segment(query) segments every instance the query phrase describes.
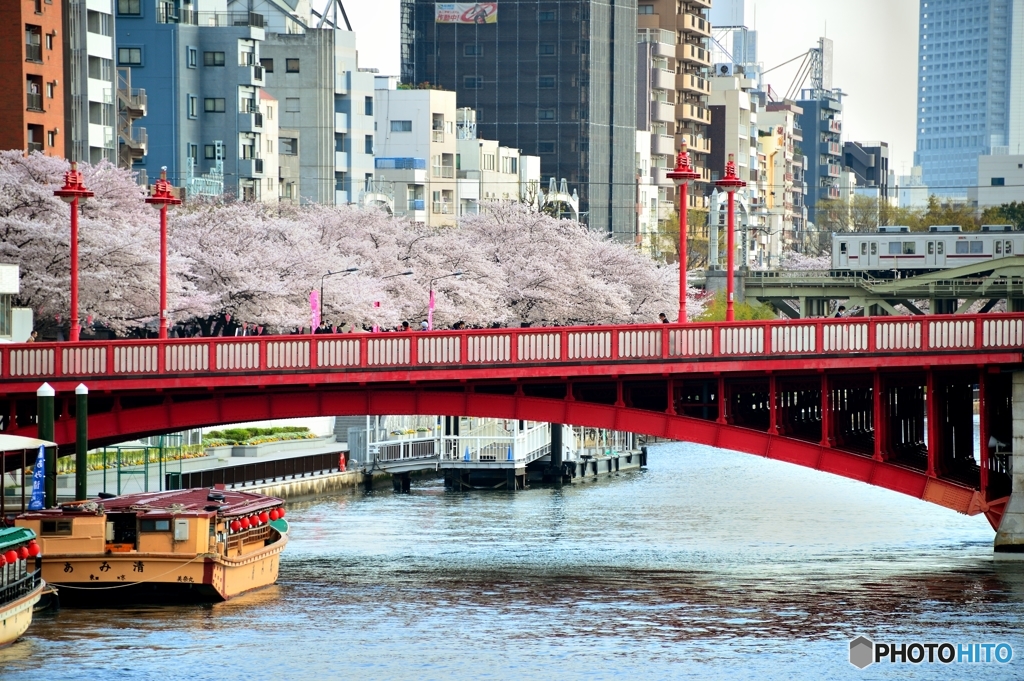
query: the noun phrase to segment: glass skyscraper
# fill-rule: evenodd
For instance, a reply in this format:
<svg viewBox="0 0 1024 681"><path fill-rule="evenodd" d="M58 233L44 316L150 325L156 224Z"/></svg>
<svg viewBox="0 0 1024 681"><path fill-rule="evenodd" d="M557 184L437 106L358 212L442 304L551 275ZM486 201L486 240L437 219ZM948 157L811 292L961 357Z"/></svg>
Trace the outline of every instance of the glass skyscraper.
<svg viewBox="0 0 1024 681"><path fill-rule="evenodd" d="M922 166L923 179L933 195L965 198L968 189L977 183L978 155L994 153L1022 153L1022 95L1024 0L920 0L916 165Z"/></svg>

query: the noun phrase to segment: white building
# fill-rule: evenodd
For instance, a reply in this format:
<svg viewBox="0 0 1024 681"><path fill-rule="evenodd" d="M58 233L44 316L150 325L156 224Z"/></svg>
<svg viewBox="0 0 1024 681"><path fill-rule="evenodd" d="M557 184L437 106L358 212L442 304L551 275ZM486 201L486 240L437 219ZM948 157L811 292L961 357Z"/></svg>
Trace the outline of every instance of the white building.
<svg viewBox="0 0 1024 681"><path fill-rule="evenodd" d="M900 208L923 208L928 206L929 188L923 183L923 170L921 166L912 166L910 175L900 175L897 184L898 204Z"/></svg>
<svg viewBox="0 0 1024 681"><path fill-rule="evenodd" d="M652 132L638 130L636 134L636 172L637 180L636 225L637 244L642 251L654 257L660 257L666 245L661 242L659 227L659 187L652 182L651 167Z"/></svg>
<svg viewBox="0 0 1024 681"><path fill-rule="evenodd" d="M968 200L980 209L999 206L1006 203L1024 201L1024 155L994 154L978 156L978 173L977 186L968 190Z"/></svg>
<svg viewBox="0 0 1024 681"><path fill-rule="evenodd" d="M116 164L118 153L116 132L117 122L117 77L114 59L114 0L65 0L65 49L68 60L67 77L63 86L69 113L70 133L67 137L70 145L66 152L70 160L88 162L94 164L104 159Z"/></svg>

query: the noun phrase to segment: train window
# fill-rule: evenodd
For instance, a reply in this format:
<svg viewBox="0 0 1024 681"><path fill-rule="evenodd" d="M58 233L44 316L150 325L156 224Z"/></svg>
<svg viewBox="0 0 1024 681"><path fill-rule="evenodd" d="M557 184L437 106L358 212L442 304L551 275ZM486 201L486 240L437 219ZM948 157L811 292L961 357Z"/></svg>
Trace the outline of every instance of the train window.
<svg viewBox="0 0 1024 681"><path fill-rule="evenodd" d="M934 253L934 242L929 241L928 243L927 241L927 254L929 255L933 255Z"/></svg>
<svg viewBox="0 0 1024 681"><path fill-rule="evenodd" d="M870 245L870 251L871 255L876 255L877 253L877 242L872 242Z"/></svg>
<svg viewBox="0 0 1024 681"><path fill-rule="evenodd" d="M994 251L996 255L1001 255L1002 253L1002 242L998 240L997 239L994 243Z"/></svg>
<svg viewBox="0 0 1024 681"><path fill-rule="evenodd" d="M956 254L967 254L969 251L969 244L965 241L958 241L956 244Z"/></svg>
<svg viewBox="0 0 1024 681"><path fill-rule="evenodd" d="M897 241L898 242L889 242L889 248L888 250L890 255L899 255L902 251L902 243Z"/></svg>
<svg viewBox="0 0 1024 681"><path fill-rule="evenodd" d="M940 241L938 242L937 243L937 252L940 256L944 254L944 242Z"/></svg>
<svg viewBox="0 0 1024 681"><path fill-rule="evenodd" d="M846 255L847 253L847 243L845 242L840 242L840 254L842 255Z"/></svg>
<svg viewBox="0 0 1024 681"><path fill-rule="evenodd" d="M970 254L980 254L984 252L983 247L983 241L974 241L970 243Z"/></svg>
<svg viewBox="0 0 1024 681"><path fill-rule="evenodd" d="M916 252L916 243L911 241L903 242L903 248L902 252L904 255L915 254Z"/></svg>
<svg viewBox="0 0 1024 681"><path fill-rule="evenodd" d="M1004 251L1006 255L1011 255L1013 251L1012 246L1012 241L1007 240L1005 243Z"/></svg>
<svg viewBox="0 0 1024 681"><path fill-rule="evenodd" d="M861 245L861 255L867 255L867 242L862 242Z"/></svg>

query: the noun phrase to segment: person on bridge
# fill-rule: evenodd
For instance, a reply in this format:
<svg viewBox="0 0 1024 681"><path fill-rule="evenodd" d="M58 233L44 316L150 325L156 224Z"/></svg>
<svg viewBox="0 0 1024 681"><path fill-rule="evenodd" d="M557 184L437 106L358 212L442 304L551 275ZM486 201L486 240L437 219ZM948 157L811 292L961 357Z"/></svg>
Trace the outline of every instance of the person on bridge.
<svg viewBox="0 0 1024 681"><path fill-rule="evenodd" d="M403 321L399 330L399 331L403 332L407 332L411 330L410 325L408 321Z"/></svg>
<svg viewBox="0 0 1024 681"><path fill-rule="evenodd" d="M670 322L670 321L665 313L660 313L659 315L659 319L660 323L667 324L671 323Z"/></svg>
<svg viewBox="0 0 1024 681"><path fill-rule="evenodd" d="M834 316L836 318L841 318L845 316L846 309L845 306L840 305L837 311Z"/></svg>

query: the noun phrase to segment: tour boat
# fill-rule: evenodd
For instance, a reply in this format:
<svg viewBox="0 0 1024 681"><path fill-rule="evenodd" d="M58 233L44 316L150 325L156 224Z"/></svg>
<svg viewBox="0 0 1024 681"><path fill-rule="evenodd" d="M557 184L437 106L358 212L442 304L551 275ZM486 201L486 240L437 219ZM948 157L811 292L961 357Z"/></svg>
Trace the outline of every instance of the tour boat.
<svg viewBox="0 0 1024 681"><path fill-rule="evenodd" d="M42 551L42 576L58 589L60 605L123 605L143 603L218 602L274 583L278 575L280 554L287 543L287 527L282 499L246 492L221 489L217 487L131 494L61 504L58 508L24 513L16 517L16 525L36 532Z"/></svg>
<svg viewBox="0 0 1024 681"><path fill-rule="evenodd" d="M0 647L11 644L26 631L31 622L35 605L39 602L44 588L39 561L40 547L33 532L26 528L1 528L0 533Z"/></svg>

